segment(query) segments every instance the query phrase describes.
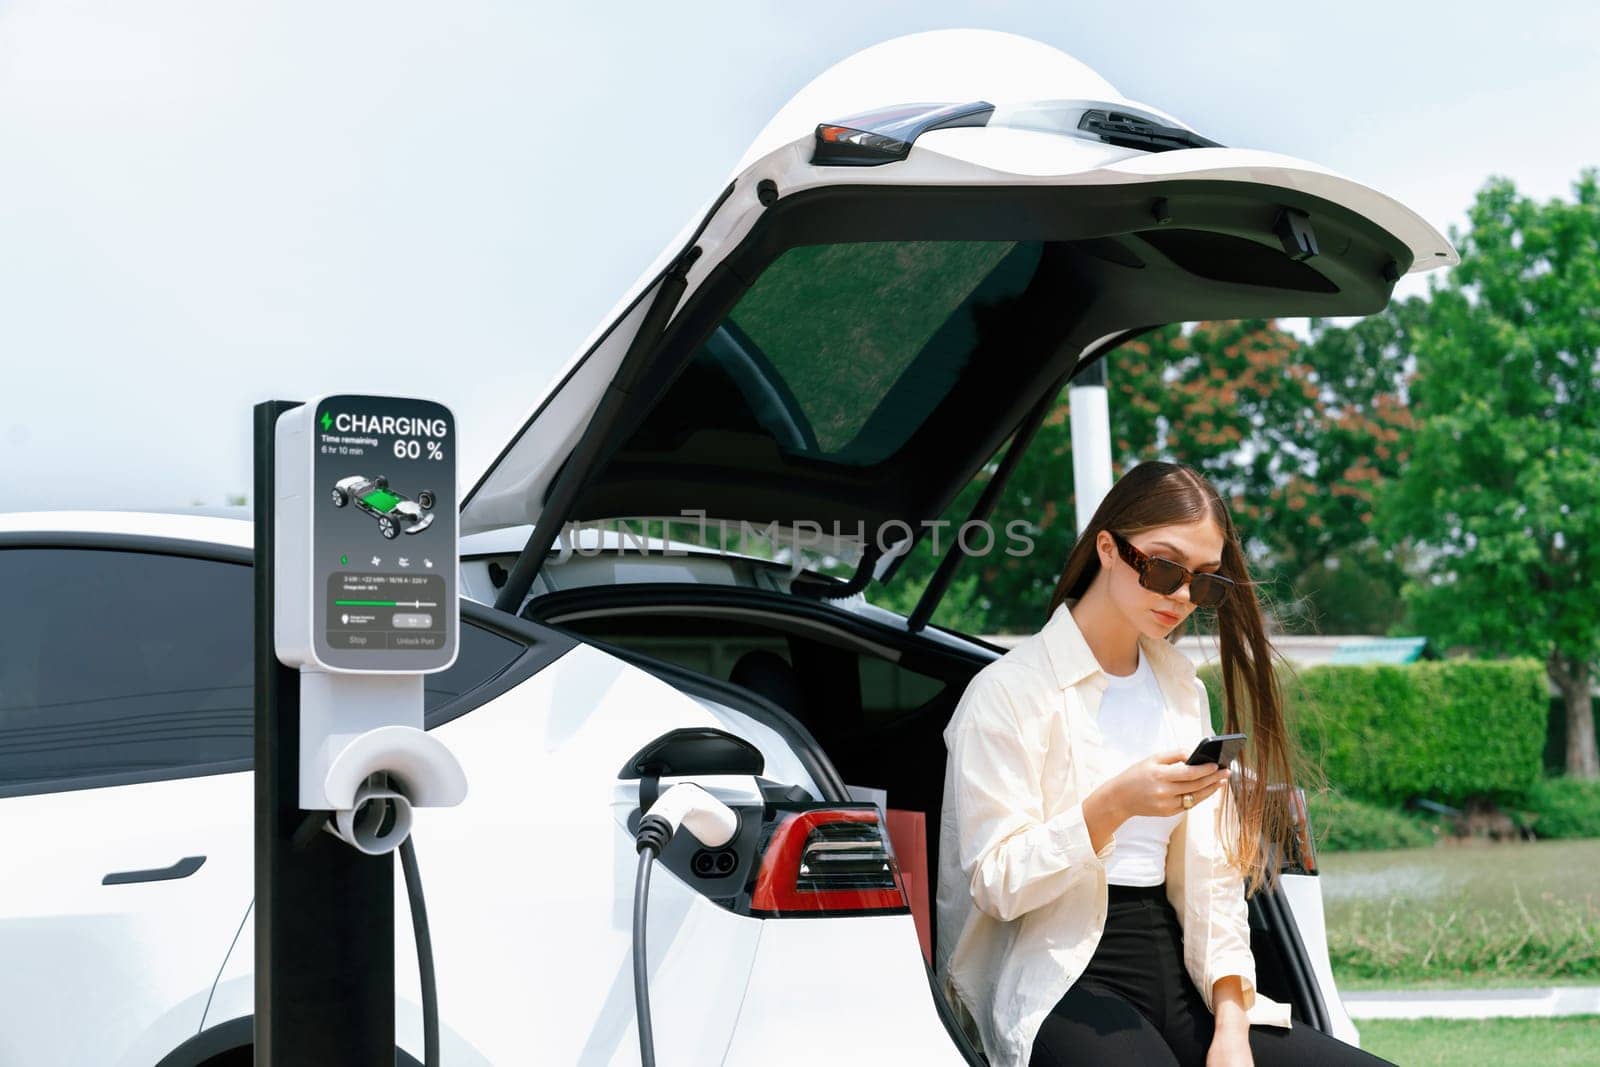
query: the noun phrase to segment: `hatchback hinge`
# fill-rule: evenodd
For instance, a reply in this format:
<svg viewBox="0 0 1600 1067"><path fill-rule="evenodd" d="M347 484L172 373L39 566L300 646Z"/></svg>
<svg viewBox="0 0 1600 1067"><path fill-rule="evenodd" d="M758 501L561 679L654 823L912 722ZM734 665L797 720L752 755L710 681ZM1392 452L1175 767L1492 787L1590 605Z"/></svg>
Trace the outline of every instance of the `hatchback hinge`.
<svg viewBox="0 0 1600 1067"><path fill-rule="evenodd" d="M1274 223L1274 232L1279 239L1285 253L1289 258L1298 262L1312 258L1320 254L1317 239L1307 213L1286 207L1281 210Z"/></svg>
<svg viewBox="0 0 1600 1067"><path fill-rule="evenodd" d="M845 582L801 574L792 581L789 590L792 594L830 600L847 598L863 590L870 581L877 562L882 557L882 551L875 541L866 544L856 570L850 579Z"/></svg>

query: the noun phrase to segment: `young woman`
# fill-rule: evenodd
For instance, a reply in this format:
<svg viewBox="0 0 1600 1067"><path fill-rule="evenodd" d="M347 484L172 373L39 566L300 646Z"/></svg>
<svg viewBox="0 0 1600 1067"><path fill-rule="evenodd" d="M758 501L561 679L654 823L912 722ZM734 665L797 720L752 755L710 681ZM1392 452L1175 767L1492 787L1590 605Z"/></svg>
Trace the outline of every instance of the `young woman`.
<svg viewBox="0 0 1600 1067"><path fill-rule="evenodd" d="M1256 993L1245 893L1277 882L1264 841L1287 843L1293 831L1286 808L1271 801L1267 783L1295 784L1295 763L1259 606L1229 512L1212 485L1195 470L1177 464L1145 462L1115 484L1068 556L1045 627L975 676L944 734L948 746L937 893L939 971L948 995L966 1014L994 1067L1119 1064L1244 1065L1372 1065L1386 1062L1290 1019L1289 1007ZM1196 608L1216 611L1226 711L1223 731L1249 734L1237 777L1216 764L1186 765L1197 741L1213 732L1205 690L1188 659L1169 642Z"/></svg>

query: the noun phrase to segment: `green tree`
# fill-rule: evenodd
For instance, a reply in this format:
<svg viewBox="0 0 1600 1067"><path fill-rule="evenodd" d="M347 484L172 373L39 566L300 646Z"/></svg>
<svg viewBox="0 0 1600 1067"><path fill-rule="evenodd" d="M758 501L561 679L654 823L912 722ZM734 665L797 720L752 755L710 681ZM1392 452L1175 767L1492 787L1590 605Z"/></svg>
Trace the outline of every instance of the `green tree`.
<svg viewBox="0 0 1600 1067"><path fill-rule="evenodd" d="M1417 372L1410 391L1419 424L1409 432L1409 463L1380 499L1381 522L1393 535L1413 537L1423 575L1405 589L1407 601L1429 636L1446 645L1464 645L1489 656L1532 654L1543 660L1568 709L1567 773L1588 779L1600 776L1589 698L1593 665L1600 651L1600 395L1600 191L1592 169L1573 184L1574 200L1539 203L1518 194L1510 180L1493 179L1477 194L1465 235L1452 234L1462 252L1462 264L1433 289L1425 314L1413 331Z"/></svg>

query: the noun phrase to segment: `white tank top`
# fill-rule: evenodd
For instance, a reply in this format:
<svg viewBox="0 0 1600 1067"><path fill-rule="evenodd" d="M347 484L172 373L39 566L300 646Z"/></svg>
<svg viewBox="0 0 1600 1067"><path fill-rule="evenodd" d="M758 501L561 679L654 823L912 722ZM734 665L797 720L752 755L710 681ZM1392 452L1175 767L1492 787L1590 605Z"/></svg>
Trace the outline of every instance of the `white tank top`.
<svg viewBox="0 0 1600 1067"><path fill-rule="evenodd" d="M1109 684L1102 697L1099 718L1107 776L1114 776L1135 763L1157 753L1179 748L1158 681L1140 649L1137 670L1129 676L1107 675ZM1168 840L1183 814L1161 817L1131 816L1115 832L1116 847L1106 865L1108 884L1152 887L1164 881Z"/></svg>

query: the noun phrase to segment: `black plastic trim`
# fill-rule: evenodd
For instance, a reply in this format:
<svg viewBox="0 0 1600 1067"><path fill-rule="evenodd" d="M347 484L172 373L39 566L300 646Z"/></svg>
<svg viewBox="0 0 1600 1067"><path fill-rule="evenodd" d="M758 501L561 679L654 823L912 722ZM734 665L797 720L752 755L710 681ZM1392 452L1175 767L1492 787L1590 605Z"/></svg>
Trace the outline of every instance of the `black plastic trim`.
<svg viewBox="0 0 1600 1067"><path fill-rule="evenodd" d="M1086 110L1079 120L1079 129L1094 134L1106 143L1150 151L1163 151L1202 148L1219 148L1224 146L1184 128L1164 125L1138 115L1107 109Z"/></svg>
<svg viewBox="0 0 1600 1067"><path fill-rule="evenodd" d="M18 785L0 786L0 800L17 797L69 792L82 790L172 781L252 771L252 760L242 759L222 762L199 764L176 768L94 775L72 778L38 780Z"/></svg>
<svg viewBox="0 0 1600 1067"><path fill-rule="evenodd" d="M206 856L193 856L184 858L165 868L128 871L107 873L103 878L101 884L107 886L180 879L190 876L199 870L206 860Z"/></svg>
<svg viewBox="0 0 1600 1067"><path fill-rule="evenodd" d="M858 638L902 652L947 656L979 670L990 662L990 657L965 653L928 640L919 633L894 628L825 602L798 598L769 590L722 586L697 586L680 583L629 583L624 585L579 587L543 594L528 603L523 611L535 613L541 620L572 612L643 606L669 611L681 608L734 607L771 612L775 619L802 618L823 623ZM930 626L977 647L1003 654L1005 650L948 628ZM580 633L579 639L586 643L596 643L595 639ZM564 624L554 620L545 624L559 628Z"/></svg>
<svg viewBox="0 0 1600 1067"><path fill-rule="evenodd" d="M838 920L866 917L877 917L897 915L911 915L911 909L908 905L899 907L871 908L861 908L848 911L821 911L815 912L793 911L768 911L752 908L748 913L750 917L765 921L782 920L811 920L815 919Z"/></svg>
<svg viewBox="0 0 1600 1067"><path fill-rule="evenodd" d="M254 555L250 548L205 541L157 536L107 532L57 531L0 531L0 549L26 548L73 549L95 549L176 556L251 565Z"/></svg>
<svg viewBox="0 0 1600 1067"><path fill-rule="evenodd" d="M425 718L425 729L432 730L457 719L497 698L541 671L569 652L579 643L567 632L499 611L481 603L463 598L461 602L461 616L488 631L526 645L525 651L498 674L427 714Z"/></svg>
<svg viewBox="0 0 1600 1067"><path fill-rule="evenodd" d="M1288 979L1296 1002L1306 1011L1310 1025L1325 1033L1332 1031L1330 1017L1297 924L1288 905L1278 892L1259 892L1251 899L1259 908L1268 926L1276 936L1278 945L1288 965Z"/></svg>
<svg viewBox="0 0 1600 1067"><path fill-rule="evenodd" d="M254 1017L240 1016L200 1031L164 1056L154 1067L205 1067L213 1058L229 1053L252 1049L254 1045ZM396 1067L422 1067L422 1064L403 1050L397 1048L395 1052Z"/></svg>
<svg viewBox="0 0 1600 1067"><path fill-rule="evenodd" d="M871 580L873 572L882 553L875 542L867 542L855 571L848 580L842 582L831 577L818 579L810 570L797 574L790 584L790 594L828 600L846 599L864 590Z"/></svg>
<svg viewBox="0 0 1600 1067"><path fill-rule="evenodd" d="M228 1052L253 1047L253 1017L243 1016L200 1031L178 1046L157 1062L156 1067L198 1067L210 1059Z"/></svg>
<svg viewBox="0 0 1600 1067"><path fill-rule="evenodd" d="M747 774L758 777L764 772L764 757L758 748L748 740L718 728L699 726L673 729L651 741L627 761L619 772L618 780L639 780L648 776L657 777L722 774Z"/></svg>
<svg viewBox="0 0 1600 1067"><path fill-rule="evenodd" d="M935 969L925 961L924 966L931 994L939 1017L951 1039L968 1064L974 1067L986 1067L988 1062L971 1040L959 1024L952 1006L941 989Z"/></svg>

